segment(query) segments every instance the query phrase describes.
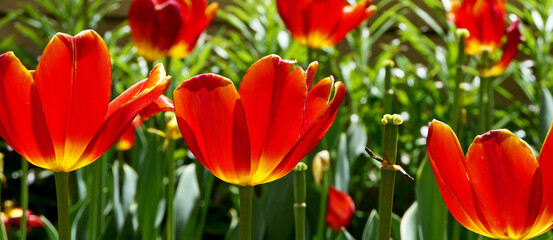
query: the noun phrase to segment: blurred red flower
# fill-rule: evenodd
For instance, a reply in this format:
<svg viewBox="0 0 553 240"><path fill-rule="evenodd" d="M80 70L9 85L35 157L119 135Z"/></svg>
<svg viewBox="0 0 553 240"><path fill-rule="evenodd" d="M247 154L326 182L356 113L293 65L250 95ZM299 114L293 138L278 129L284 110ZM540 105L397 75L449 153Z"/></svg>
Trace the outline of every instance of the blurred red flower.
<svg viewBox="0 0 553 240"><path fill-rule="evenodd" d="M335 83L332 77L325 78L308 91L314 78L318 63L312 63L306 71L298 67L292 71L295 61L283 60L274 54L261 59L249 68L241 82L239 92L234 86L231 80L215 74L205 74L194 77L181 84L174 92L175 107L178 124L184 139L197 159L218 178L230 183L240 185L257 185L273 181L282 177L289 173L303 157L311 151L322 138L332 124L345 95L345 87L341 82ZM334 97L330 99L334 85Z"/></svg>
<svg viewBox="0 0 553 240"><path fill-rule="evenodd" d="M207 5L207 0L132 0L129 12L129 24L131 28L131 36L134 44L139 54L149 61L155 61L167 55L174 58L184 58L193 50L200 35L209 25L213 20L218 9L218 4L214 3Z"/></svg>
<svg viewBox="0 0 553 240"><path fill-rule="evenodd" d="M455 134L450 127L435 120L430 123L427 141L427 150L431 165L444 201L457 221L470 230L488 237L500 239L529 239L537 236L551 229L553 224L553 134L549 134L543 146L538 159L535 158L528 144L508 130L492 130L475 138L465 157Z"/></svg>
<svg viewBox="0 0 553 240"><path fill-rule="evenodd" d="M329 186L328 201L326 217L326 221L330 228L336 231L341 231L342 228L349 226L353 218L355 210L355 206L354 202L351 197L345 192L339 190L332 186Z"/></svg>
<svg viewBox="0 0 553 240"><path fill-rule="evenodd" d="M502 59L489 69L483 69L483 75L488 77L498 75L504 72L510 63L515 57L518 51L518 46L521 36L518 25L520 20L517 18L506 31L506 17L505 0L462 0L462 2L455 0L452 3L452 8L448 15L449 19L459 28L463 28L469 30L469 35L466 39L465 52L470 55L481 55L485 52L491 53L499 49L503 43L504 36L507 35L507 41L504 47Z"/></svg>
<svg viewBox="0 0 553 240"><path fill-rule="evenodd" d="M23 213L22 209L19 207L11 208L11 207L0 213L0 217L7 231L13 224L18 228L19 228L21 220ZM42 227L44 224L40 216L35 215L31 210L26 210L27 231L30 231L32 227Z"/></svg>
<svg viewBox="0 0 553 240"><path fill-rule="evenodd" d="M96 32L89 30L80 33L74 37L61 33L56 34L46 47L39 62L36 72L27 70L14 54L10 52L0 55L0 136L16 151L34 165L57 172L68 172L88 165L114 145L140 111L160 97L169 85L170 77L166 77L164 67L160 64L152 70L148 79L139 82L123 93L110 103L111 83L111 62L109 52L104 42Z"/></svg>
<svg viewBox="0 0 553 240"><path fill-rule="evenodd" d="M277 0L277 5L280 16L294 39L296 41L303 45L316 49L335 45L343 39L347 33L356 28L365 20L369 18L376 11L376 6L372 5L370 0L361 0L356 6L346 5L346 0Z"/></svg>

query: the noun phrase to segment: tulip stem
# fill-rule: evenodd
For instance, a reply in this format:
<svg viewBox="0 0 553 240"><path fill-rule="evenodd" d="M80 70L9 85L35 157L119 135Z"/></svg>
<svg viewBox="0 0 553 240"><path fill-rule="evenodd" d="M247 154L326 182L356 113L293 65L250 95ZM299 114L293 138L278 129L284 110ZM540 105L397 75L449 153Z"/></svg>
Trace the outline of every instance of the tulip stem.
<svg viewBox="0 0 553 240"><path fill-rule="evenodd" d="M69 210L69 195L68 193L69 189L68 182L69 172L55 172L54 175L55 179L57 200L58 218L58 228L59 240L70 240L70 233Z"/></svg>
<svg viewBox="0 0 553 240"><path fill-rule="evenodd" d="M174 212L174 202L175 180L175 166L174 157L175 141L171 139L167 140L169 141L166 154L167 154L167 174L168 178L167 201L167 235L166 240L175 240L175 236L174 219L175 221Z"/></svg>
<svg viewBox="0 0 553 240"><path fill-rule="evenodd" d="M393 112L392 111L393 104L392 106L394 92L392 88L392 74L391 72L394 65L394 63L392 60L388 60L384 62L385 68L385 78L384 76L385 83L384 104L384 112L387 113Z"/></svg>
<svg viewBox="0 0 553 240"><path fill-rule="evenodd" d="M252 212L253 190L253 186L239 186L240 206L240 240L251 240L252 218Z"/></svg>
<svg viewBox="0 0 553 240"><path fill-rule="evenodd" d="M317 232L317 238L315 239L324 239L325 225L326 214L328 198L329 180L329 176L328 171L323 171L322 176L321 195L319 209L319 214Z"/></svg>
<svg viewBox="0 0 553 240"><path fill-rule="evenodd" d="M27 217L26 213L28 208L28 185L27 181L28 169L28 161L22 157L21 162L22 160L21 168L22 172L21 179L21 204L20 202L21 208L23 213L20 220L20 239L24 240L25 238L26 240L27 226Z"/></svg>
<svg viewBox="0 0 553 240"><path fill-rule="evenodd" d="M459 36L458 53L456 67L454 82L455 83L454 90L454 101L452 114L451 118L453 130L456 131L460 128L460 120L461 114L460 114L462 103L461 84L463 81L463 66L466 60L465 47L465 37L468 33L468 31L458 31L457 35Z"/></svg>
<svg viewBox="0 0 553 240"><path fill-rule="evenodd" d="M381 167L381 177L379 199L379 213L380 217L379 232L379 240L389 240L391 235L391 225L393 201L396 170L393 166L396 161L397 147L398 131L398 126L403 122L400 116L396 114L392 115L386 114L382 120L384 125L384 130L383 163Z"/></svg>
<svg viewBox="0 0 553 240"><path fill-rule="evenodd" d="M92 172L92 181L90 187L91 191L89 191L91 201L89 205L88 230L88 235L89 239L95 239L99 238L99 234L101 231L102 217L103 213L102 206L102 197L104 173L104 163L105 157L102 157L91 164Z"/></svg>
<svg viewBox="0 0 553 240"><path fill-rule="evenodd" d="M294 206L295 226L296 234L296 240L305 240L305 226L306 204L306 191L305 172L307 169L307 165L301 162L293 169L295 170L294 187L294 197L295 201Z"/></svg>
<svg viewBox="0 0 553 240"><path fill-rule="evenodd" d="M487 115L486 119L487 121L486 126L486 130L489 130L493 128L494 116L493 117L494 101L494 92L493 79L489 78L486 78L487 84L487 88L488 92L487 95L488 99L487 110Z"/></svg>
<svg viewBox="0 0 553 240"><path fill-rule="evenodd" d="M205 177L205 181L202 188L203 190L203 198L201 204L201 208L199 225L197 229L198 235L198 240L201 240L203 235L203 231L205 224L207 216L207 212L209 208L212 190L215 178L215 176L210 172L204 168Z"/></svg>

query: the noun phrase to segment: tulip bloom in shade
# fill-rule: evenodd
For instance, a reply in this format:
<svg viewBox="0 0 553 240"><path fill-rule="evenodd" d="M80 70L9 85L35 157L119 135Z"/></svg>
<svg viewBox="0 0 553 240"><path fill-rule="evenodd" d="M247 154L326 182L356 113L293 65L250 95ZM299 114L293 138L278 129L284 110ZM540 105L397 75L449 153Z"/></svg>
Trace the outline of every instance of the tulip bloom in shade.
<svg viewBox="0 0 553 240"><path fill-rule="evenodd" d="M109 52L104 42L96 32L88 30L80 33L74 37L60 33L56 34L46 47L35 72L28 71L12 52L0 55L0 136L16 151L34 165L57 172L68 172L86 166L94 161L118 141L120 137L130 125L135 116L146 107L156 101L169 86L170 78L165 75L165 71L161 63L151 71L149 78L139 82L123 93L110 103L111 81L111 65Z"/></svg>
<svg viewBox="0 0 553 240"><path fill-rule="evenodd" d="M469 30L469 35L466 39L465 52L470 55L481 55L485 52L491 53L499 49L502 45L506 27L506 17L505 0L462 0L462 2L456 0L452 2L452 8L448 16L451 21L459 28L463 28ZM521 36L518 27L518 17L507 30L507 41L504 47L502 59L490 69L483 70L483 75L487 77L498 75L504 72L508 65L514 58L518 51L518 44Z"/></svg>
<svg viewBox="0 0 553 240"><path fill-rule="evenodd" d="M23 213L22 209L19 207L15 207L17 208L11 208L6 210L6 212L1 212L0 215L1 219L7 230L12 226L10 225L15 225L18 229L20 224ZM34 215L34 213L30 210L26 210L27 231L30 231L32 227L42 227L44 224L40 216Z"/></svg>
<svg viewBox="0 0 553 240"><path fill-rule="evenodd" d="M329 186L328 201L326 217L326 221L330 228L336 231L341 231L342 228L349 226L353 218L355 210L355 206L354 202L350 196L346 193L339 190L332 186Z"/></svg>
<svg viewBox="0 0 553 240"><path fill-rule="evenodd" d="M194 47L201 33L207 28L214 18L218 8L218 3L213 3L208 6L206 0L132 0L129 12L129 24L131 28L131 36L139 55L143 56L146 60L153 61L157 60L167 55L176 58L182 58L188 55Z"/></svg>
<svg viewBox="0 0 553 240"><path fill-rule="evenodd" d="M465 156L454 132L445 124L435 120L430 124L427 140L427 149L431 165L440 190L446 204L454 217L464 226L470 230L488 237L502 239L529 239L537 236L553 228L553 134L549 133L537 161L526 142L507 130L493 130L476 137Z"/></svg>
<svg viewBox="0 0 553 240"><path fill-rule="evenodd" d="M356 6L346 5L346 0L277 0L277 5L280 16L294 39L301 44L316 49L335 45L343 39L347 33L356 28L365 20L371 16L377 8L368 0L359 1Z"/></svg>
<svg viewBox="0 0 553 240"><path fill-rule="evenodd" d="M345 96L345 87L341 82L335 83L332 77L325 78L309 90L317 68L317 63L312 63L305 72L300 67L293 69L294 61L284 60L274 54L261 59L249 68L241 82L239 92L230 80L216 74L205 74L194 77L182 83L174 92L175 107L178 124L184 139L198 160L217 177L227 182L244 186L252 186L269 182L281 178L291 171L302 158L311 151L328 130L335 118L339 107ZM335 87L333 99L331 97L333 85Z"/></svg>
<svg viewBox="0 0 553 240"><path fill-rule="evenodd" d="M129 150L134 147L135 141L135 135L136 129L141 127L143 123L141 118L138 115L133 121L131 126L126 130L119 140L116 145L116 149L120 151L125 151Z"/></svg>

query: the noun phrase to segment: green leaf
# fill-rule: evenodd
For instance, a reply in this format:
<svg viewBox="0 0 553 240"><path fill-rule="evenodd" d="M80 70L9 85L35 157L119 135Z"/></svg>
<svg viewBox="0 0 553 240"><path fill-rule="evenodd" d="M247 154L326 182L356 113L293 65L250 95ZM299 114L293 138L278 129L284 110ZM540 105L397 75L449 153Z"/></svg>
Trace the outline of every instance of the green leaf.
<svg viewBox="0 0 553 240"><path fill-rule="evenodd" d="M336 238L334 239L337 240L355 240L355 239L344 227L338 234Z"/></svg>
<svg viewBox="0 0 553 240"><path fill-rule="evenodd" d="M417 227L421 230L422 238L425 239L447 239L447 229L448 211L440 192L437 183L430 165L427 160L423 160L422 164L420 165L415 188L416 200L418 204L418 208L417 221L420 225Z"/></svg>
<svg viewBox="0 0 553 240"><path fill-rule="evenodd" d="M348 187L350 179L350 165L348 157L347 138L346 133L341 133L340 137L338 149L338 157L335 163L336 168L335 171L335 177L334 181L336 188L344 192L348 192Z"/></svg>
<svg viewBox="0 0 553 240"><path fill-rule="evenodd" d="M419 228L420 224L418 220L418 203L415 201L408 209L405 213L401 221L400 229L401 235L402 240L415 240L424 239L419 236L418 226Z"/></svg>
<svg viewBox="0 0 553 240"><path fill-rule="evenodd" d="M551 124L553 121L553 97L551 93L547 88L543 87L542 88L542 93L540 99L540 106L539 127L540 140L544 141L549 131Z"/></svg>
<svg viewBox="0 0 553 240"><path fill-rule="evenodd" d="M378 238L379 219L379 215L375 209L374 208L371 212L365 225L362 237L362 240L373 240Z"/></svg>
<svg viewBox="0 0 553 240"><path fill-rule="evenodd" d="M59 238L59 236L56 227L44 216L40 216L41 220L44 224L44 228L50 240L58 240Z"/></svg>
<svg viewBox="0 0 553 240"><path fill-rule="evenodd" d="M176 188L174 200L174 204L175 218L175 226L177 238L175 239L182 239L182 235L193 212L197 205L198 200L200 196L200 192L196 176L195 164L191 164L183 166L178 170L182 172Z"/></svg>

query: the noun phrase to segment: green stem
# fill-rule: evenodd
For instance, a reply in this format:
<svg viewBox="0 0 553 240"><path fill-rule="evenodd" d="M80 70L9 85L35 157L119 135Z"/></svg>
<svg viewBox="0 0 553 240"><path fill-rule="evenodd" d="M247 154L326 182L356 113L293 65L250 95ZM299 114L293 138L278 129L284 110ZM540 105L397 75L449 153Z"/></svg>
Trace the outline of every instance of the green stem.
<svg viewBox="0 0 553 240"><path fill-rule="evenodd" d="M26 240L27 226L27 218L26 214L28 207L28 185L27 181L28 169L28 161L22 157L21 162L21 168L22 172L21 179L21 208L23 213L21 217L20 224L20 239L24 240L25 238Z"/></svg>
<svg viewBox="0 0 553 240"><path fill-rule="evenodd" d="M203 236L203 231L205 224L210 203L212 191L213 186L215 178L213 174L209 171L205 170L206 177L203 189L203 194L202 199L199 225L196 232L198 233L198 240L201 240Z"/></svg>
<svg viewBox="0 0 553 240"><path fill-rule="evenodd" d="M89 17L88 13L89 5L89 0L83 0L83 12L84 24L84 28L86 29L90 28L89 23Z"/></svg>
<svg viewBox="0 0 553 240"><path fill-rule="evenodd" d="M59 240L70 240L70 233L69 210L69 189L68 182L69 172L54 172L56 187L57 202L58 216L58 228Z"/></svg>
<svg viewBox="0 0 553 240"><path fill-rule="evenodd" d="M239 186L240 206L240 240L251 240L252 218L252 212L253 190L254 186Z"/></svg>
<svg viewBox="0 0 553 240"><path fill-rule="evenodd" d="M305 172L308 166L301 162L295 167L294 190L294 197L295 201L294 206L295 226L296 234L296 240L305 240L305 225L306 203L306 191Z"/></svg>
<svg viewBox="0 0 553 240"><path fill-rule="evenodd" d="M88 235L89 239L98 239L98 235L101 231L102 213L101 205L102 201L101 196L102 188L104 164L103 165L104 159L102 158L97 160L91 164L92 172L92 179L91 188L90 195L91 193L90 200L91 200L89 209L88 230Z"/></svg>
<svg viewBox="0 0 553 240"><path fill-rule="evenodd" d="M487 119L486 127L486 131L492 129L493 127L494 117L493 113L494 105L494 91L493 80L490 78L486 78L487 84L487 114L486 121Z"/></svg>
<svg viewBox="0 0 553 240"><path fill-rule="evenodd" d="M485 83L485 79L481 78L480 79L479 95L478 100L479 109L478 128L478 134L482 134L485 130L486 129L485 125L486 121L485 119L487 115L486 114L486 109L485 98L484 96L486 92L485 89L486 84Z"/></svg>
<svg viewBox="0 0 553 240"><path fill-rule="evenodd" d="M381 168L381 176L379 200L379 212L380 216L379 233L379 240L389 240L391 235L391 225L395 179L396 171L392 166L396 161L397 148L398 130L398 125L402 122L400 116L395 114L392 116L388 114L384 116L383 122L385 125L384 129L383 164Z"/></svg>
<svg viewBox="0 0 553 240"><path fill-rule="evenodd" d="M167 202L167 235L166 240L175 240L175 234L174 219L175 221L174 212L174 203L175 181L175 166L174 157L175 141L170 139L169 140L168 147L166 152L167 156L167 173L168 179Z"/></svg>
<svg viewBox="0 0 553 240"><path fill-rule="evenodd" d="M320 240L324 239L325 225L326 214L328 197L329 181L329 176L328 171L323 171L321 190L321 195L319 209L319 214L317 232L317 239L321 239Z"/></svg>
<svg viewBox="0 0 553 240"><path fill-rule="evenodd" d="M384 76L385 84L384 107L384 112L387 113L391 113L392 111L393 95L394 93L392 89L392 73L391 73L394 62L390 60L389 60L383 64L385 64L385 78Z"/></svg>
<svg viewBox="0 0 553 240"><path fill-rule="evenodd" d="M455 85L454 90L454 100L453 109L451 118L453 130L457 132L460 126L461 108L462 102L461 85L463 81L463 76L462 72L463 68L462 68L466 60L466 56L464 48L465 48L465 35L461 33L459 37L458 54L457 59L455 76L454 81Z"/></svg>

